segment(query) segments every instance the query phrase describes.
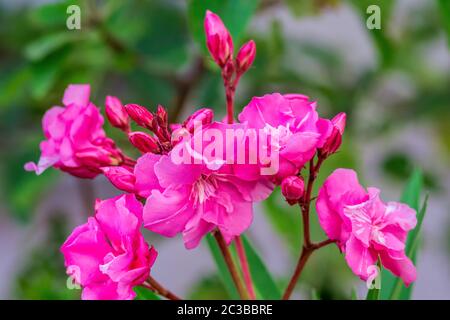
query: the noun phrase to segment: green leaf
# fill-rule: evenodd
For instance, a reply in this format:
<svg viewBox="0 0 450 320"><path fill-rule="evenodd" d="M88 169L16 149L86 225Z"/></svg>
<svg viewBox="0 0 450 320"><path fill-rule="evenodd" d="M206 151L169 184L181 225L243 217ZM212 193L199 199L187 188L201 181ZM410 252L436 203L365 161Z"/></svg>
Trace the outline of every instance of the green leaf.
<svg viewBox="0 0 450 320"><path fill-rule="evenodd" d="M69 1L59 1L55 3L51 3L45 4L38 6L30 12L29 16L34 25L38 27L59 27L63 26L66 27L66 21L68 16L67 11L68 6L72 4L77 4L73 1ZM80 1L78 1L77 5L81 5ZM83 9L82 11L82 17L83 15Z"/></svg>
<svg viewBox="0 0 450 320"><path fill-rule="evenodd" d="M311 294L311 300L321 300L319 295L316 289L312 289Z"/></svg>
<svg viewBox="0 0 450 320"><path fill-rule="evenodd" d="M218 269L220 277L227 291L231 298L236 300L239 299L239 295L225 262L225 261L222 255L219 247L216 242L214 238L211 234L206 235L206 240L211 253Z"/></svg>
<svg viewBox="0 0 450 320"><path fill-rule="evenodd" d="M421 209L417 216L417 225L415 229L409 234L406 246L406 254L412 261L414 264L416 261L418 247L420 240L420 232L424 217L426 212L428 200L428 194L425 199ZM398 299L405 300L409 300L411 297L414 284L412 282L409 287L405 287L401 279L397 277L397 280L392 291L390 299L393 300Z"/></svg>
<svg viewBox="0 0 450 320"><path fill-rule="evenodd" d="M256 289L260 294L262 299L272 300L281 299L281 293L274 280L264 263L249 241L246 236L242 236L243 243L244 247L247 257L252 279Z"/></svg>
<svg viewBox="0 0 450 320"><path fill-rule="evenodd" d="M373 288L368 290L366 297L366 300L380 300L381 295L381 291L375 284ZM380 284L381 282L381 288L382 286L383 274L381 270L381 273L377 276L382 278L380 279L374 279L375 281L379 281ZM382 268L380 259L378 259L377 265L380 271Z"/></svg>
<svg viewBox="0 0 450 320"><path fill-rule="evenodd" d="M423 176L421 170L416 169L412 174L402 194L401 198L401 202L405 203L418 212L419 212L419 202L420 194L422 189L423 181ZM400 279L398 279L391 273L387 270L383 268L382 272L381 299L390 299L393 295L395 287ZM407 246L410 239L408 237ZM407 256L411 258L411 255L410 257L407 252ZM416 228L419 228L419 224ZM412 235L415 232L411 232ZM420 215L419 213L418 219Z"/></svg>
<svg viewBox="0 0 450 320"><path fill-rule="evenodd" d="M206 45L205 34L203 24L206 10L210 10L220 16L225 25L228 29L232 36L235 47L239 44L244 33L246 27L257 8L259 4L260 0L190 0L188 3L188 24L194 38L200 45L202 49L206 52Z"/></svg>
<svg viewBox="0 0 450 320"><path fill-rule="evenodd" d="M159 296L157 295L152 291L146 288L139 286L137 286L133 288L133 289L136 294L135 300L161 300Z"/></svg>
<svg viewBox="0 0 450 320"><path fill-rule="evenodd" d="M450 46L450 1L446 0L437 0L439 11L441 15L442 22L445 32L446 30L448 46Z"/></svg>
<svg viewBox="0 0 450 320"><path fill-rule="evenodd" d="M380 289L372 288L374 289L369 289L366 298L366 300L379 300L380 298Z"/></svg>
<svg viewBox="0 0 450 320"><path fill-rule="evenodd" d="M25 47L25 55L29 60L33 61L37 61L42 59L53 52L61 48L67 44L79 38L78 34L73 32L69 32L66 30L61 32L49 34L35 40Z"/></svg>

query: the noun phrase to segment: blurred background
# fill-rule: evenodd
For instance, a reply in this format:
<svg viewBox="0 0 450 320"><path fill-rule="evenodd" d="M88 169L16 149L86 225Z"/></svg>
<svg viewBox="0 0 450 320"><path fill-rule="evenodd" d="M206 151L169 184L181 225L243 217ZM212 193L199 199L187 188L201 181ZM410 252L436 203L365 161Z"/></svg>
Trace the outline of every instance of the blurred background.
<svg viewBox="0 0 450 320"><path fill-rule="evenodd" d="M257 42L257 53L254 65L243 78L237 91L237 110L241 109L252 97L272 92L303 93L318 101L320 115L330 117L341 111L348 113L347 127L341 151L327 161L319 177L319 183L338 166L357 169L364 186L381 186L384 201L397 201L408 177L416 166L424 171L426 191L430 198L417 265L418 276L413 297L417 299L450 299L450 51L450 0L230 0L222 1L208 0L86 1L0 0L0 299L78 299L81 291L67 289L65 272L59 247L74 227L84 222L93 212L93 199L111 197L117 193L103 177L92 180L80 180L51 169L39 177L23 171L23 163L39 158L38 142L42 140L41 117L49 107L60 104L64 88L71 83L90 83L92 88L92 100L103 110L106 94L116 95L125 103L139 103L154 111L158 102L169 109L172 120L181 120L195 108L210 107L216 110L216 120L225 116L224 95L219 71L206 53L202 23L206 7L218 13L232 33L236 47L251 38ZM153 270L155 278L181 296L193 298L227 298L206 245L187 252L179 238L169 239L145 233L160 253ZM299 208L288 207L277 192L266 202L256 207L255 220L248 233L280 285L284 287L295 265L301 243ZM312 257L297 287L296 298L309 298L313 294L325 299L348 299L352 288L356 288L361 298L365 293L364 284L352 274L336 247L329 246ZM66 27L67 7L75 3L81 7L81 30L70 30ZM381 30L368 30L366 7L376 3L381 9ZM122 148L129 151L123 135L106 124L106 130ZM324 237L313 214L313 239L320 240Z"/></svg>

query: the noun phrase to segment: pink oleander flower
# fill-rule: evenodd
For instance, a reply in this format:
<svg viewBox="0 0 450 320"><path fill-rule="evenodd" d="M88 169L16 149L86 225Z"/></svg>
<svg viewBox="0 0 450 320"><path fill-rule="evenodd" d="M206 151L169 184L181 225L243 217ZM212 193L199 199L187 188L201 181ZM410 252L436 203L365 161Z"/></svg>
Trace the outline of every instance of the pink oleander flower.
<svg viewBox="0 0 450 320"><path fill-rule="evenodd" d="M76 228L61 247L68 273L76 283L83 286L82 299L89 300L98 300L102 299L115 300L134 299L133 287L143 283L148 277L157 255L156 250L149 247L139 230L142 224L142 204L132 195L128 194L119 197L97 202L95 217L88 218L88 222Z"/></svg>
<svg viewBox="0 0 450 320"><path fill-rule="evenodd" d="M182 232L185 245L188 249L196 247L204 235L216 228L220 230L228 244L233 238L244 232L251 225L253 214L252 206L253 202L263 200L272 192L273 186L267 179L251 180L246 181L237 177L234 172L234 165L225 164L225 158L223 154L216 154L210 157L202 152L210 146L210 140L204 136L216 129L225 138L225 129L243 126L239 124L231 125L215 122L203 127L202 133L196 133L190 140L181 142L174 147L170 154L160 156L159 160L155 161L155 157L139 159L138 164L141 168L141 175L145 171L151 177L144 185L147 190L152 189L144 207L144 224L147 229L168 237L172 237ZM198 134L203 141L202 150L194 149L194 142ZM187 154L190 163L178 162L177 157L182 153ZM230 142L224 142L223 152L226 148L225 144Z"/></svg>
<svg viewBox="0 0 450 320"><path fill-rule="evenodd" d="M239 121L251 128L262 129L270 135L274 136L276 143L271 146L273 152L279 152L279 169L272 179L279 185L283 179L288 176L296 175L307 162L314 156L316 149L322 147L331 129L331 124L329 120L319 118L316 108L316 103L309 100L307 96L296 94L290 94L282 95L278 93L274 93L259 97L254 97L238 116ZM258 166L248 167L242 167L241 174L246 176L258 174L259 170Z"/></svg>
<svg viewBox="0 0 450 320"><path fill-rule="evenodd" d="M237 73L242 74L248 70L253 63L256 53L256 45L254 41L250 39L250 41L244 44L240 49L236 57Z"/></svg>
<svg viewBox="0 0 450 320"><path fill-rule="evenodd" d="M416 212L407 205L396 202L389 202L385 204L379 197L379 189L370 187L366 190L359 184L356 173L349 169L337 169L328 177L319 191L316 207L320 224L329 238L337 241L337 245L345 254L346 261L353 272L363 280L367 280L371 270L371 266L375 265L379 258L384 267L403 280L407 286L416 279L416 270L412 262L405 254L405 244L408 232L416 226Z"/></svg>
<svg viewBox="0 0 450 320"><path fill-rule="evenodd" d="M211 55L217 64L221 67L225 66L229 59L232 59L234 49L232 40L231 36L229 32L218 15L215 14L208 10L207 10L204 21L204 27L206 35L206 43L209 51Z"/></svg>
<svg viewBox="0 0 450 320"><path fill-rule="evenodd" d="M53 166L78 177L85 178L92 178L101 173L101 167L106 166L118 165L123 162L124 156L111 139L106 136L102 127L104 121L97 107L89 101L90 85L69 85L64 94L63 101L64 107L53 107L46 112L43 118L43 129L46 139L40 143L41 157L37 164L30 162L25 165L25 169L40 174L49 167Z"/></svg>

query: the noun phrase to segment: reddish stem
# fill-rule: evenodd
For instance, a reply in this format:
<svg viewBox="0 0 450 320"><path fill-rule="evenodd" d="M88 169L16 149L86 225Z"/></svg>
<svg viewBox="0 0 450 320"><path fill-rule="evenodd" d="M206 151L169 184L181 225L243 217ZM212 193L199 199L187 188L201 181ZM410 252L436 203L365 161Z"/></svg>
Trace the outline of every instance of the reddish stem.
<svg viewBox="0 0 450 320"><path fill-rule="evenodd" d="M312 243L310 233L310 223L309 218L312 188L317 175L324 158L319 156L316 165L314 165L314 159L310 159L310 164L309 175L307 185L302 199L299 203L302 212L303 226L303 236L304 234L303 244L299 259L293 274L283 295L282 299L287 300L289 299L294 289L306 263L313 252L329 244L334 242L334 240L328 239L318 243Z"/></svg>
<svg viewBox="0 0 450 320"><path fill-rule="evenodd" d="M147 280L148 284L144 282L144 287L145 287L166 298L169 300L182 300L182 299L164 287L152 277L150 275Z"/></svg>
<svg viewBox="0 0 450 320"><path fill-rule="evenodd" d="M244 246L242 240L240 236L235 237L235 243L242 270L248 293L249 293L249 297L251 300L255 300L256 298L250 271Z"/></svg>
<svg viewBox="0 0 450 320"><path fill-rule="evenodd" d="M231 276L240 296L244 300L248 300L249 297L238 271L232 257L230 252L222 235L220 231L216 229L213 234L217 242L229 271Z"/></svg>

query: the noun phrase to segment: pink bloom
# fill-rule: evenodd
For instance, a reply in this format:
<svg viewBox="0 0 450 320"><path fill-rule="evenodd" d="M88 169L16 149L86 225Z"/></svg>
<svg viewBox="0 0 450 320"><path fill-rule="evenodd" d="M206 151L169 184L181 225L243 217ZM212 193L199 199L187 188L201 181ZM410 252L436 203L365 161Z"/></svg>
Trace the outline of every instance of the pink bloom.
<svg viewBox="0 0 450 320"><path fill-rule="evenodd" d="M224 25L220 17L208 10L205 17L204 22L204 27L206 35L206 43L209 51L211 55L216 62L220 67L224 67L228 60L232 58L234 48L231 36L229 32Z"/></svg>
<svg viewBox="0 0 450 320"><path fill-rule="evenodd" d="M288 203L292 205L298 202L298 200L302 198L304 191L304 182L302 178L297 176L290 176L285 178L284 178L281 184L281 190L283 195L288 202Z"/></svg>
<svg viewBox="0 0 450 320"><path fill-rule="evenodd" d="M73 277L74 281L83 287L82 298L87 300L106 299L132 299L136 296L131 288L144 282L148 277L157 255L156 250L148 246L139 230L142 223L142 204L132 195L124 195L119 197L97 202L95 217L89 218L87 223L76 228L61 247L67 269L67 273Z"/></svg>
<svg viewBox="0 0 450 320"><path fill-rule="evenodd" d="M113 126L122 130L123 131L128 132L130 129L130 124L129 117L123 106L121 102L117 97L111 96L107 96L105 102L105 112L107 117L109 121Z"/></svg>
<svg viewBox="0 0 450 320"><path fill-rule="evenodd" d="M270 135L276 138L276 143L271 146L272 152L276 151L279 152L279 157L280 167L278 173L274 175L274 181L279 184L286 176L296 175L299 171L314 155L317 148L322 147L331 125L330 121L319 118L316 108L316 103L309 100L305 95L293 94L282 95L278 93L274 93L259 97L254 97L238 116L239 120L243 123L252 128L263 129ZM244 174L248 175L258 172L255 170L247 170L247 167Z"/></svg>
<svg viewBox="0 0 450 320"><path fill-rule="evenodd" d="M370 273L370 267L376 264L379 257L382 264L395 275L402 278L407 286L416 279L416 270L410 259L405 254L405 244L408 232L416 226L416 212L405 204L394 202L383 203L379 196L380 191L375 188L368 188L367 192L358 182L356 173L349 169L337 169L327 178L319 192L316 206L321 226L330 239L337 240L337 244L344 253L348 264L354 273L366 281Z"/></svg>
<svg viewBox="0 0 450 320"><path fill-rule="evenodd" d="M344 132L345 128L346 120L346 114L342 112L334 117L331 121L332 126L330 127L329 134L327 137L323 146L320 150L321 155L328 156L336 152L339 148L342 142L342 136Z"/></svg>
<svg viewBox="0 0 450 320"><path fill-rule="evenodd" d="M164 155L155 163L153 158L140 164L150 171L154 171L158 181L152 180L154 188L148 198L144 208L144 224L147 229L168 237L172 237L181 232L187 249L196 247L203 236L218 227L228 244L236 236L240 235L250 226L253 214L252 209L253 202L263 200L271 193L273 186L268 180L245 181L238 178L234 172L234 166L225 164L225 157L221 154L210 157L202 153L209 145L205 136L200 136L203 141L203 150L192 150L192 141L195 137L191 140L177 144L169 155ZM221 131L225 138L225 129L240 125L229 125L215 122L203 128L202 133L195 133L201 135L211 129ZM190 149L188 156L191 163L175 163L175 155ZM198 159L198 164L193 163L194 159Z"/></svg>
<svg viewBox="0 0 450 320"><path fill-rule="evenodd" d="M236 58L237 70L238 73L241 74L247 71L253 63L256 53L256 46L254 41L250 39L250 41L244 44L239 50Z"/></svg>
<svg viewBox="0 0 450 320"><path fill-rule="evenodd" d="M41 155L38 164L30 162L25 165L26 171L34 171L39 174L49 167L53 166L80 178L92 178L101 172L100 167L118 165L123 161L123 156L120 150L116 148L114 142L106 136L102 127L104 121L97 107L89 101L90 89L89 85L69 85L64 94L63 103L66 107L53 107L46 112L43 118L43 129L46 139L40 143Z"/></svg>

